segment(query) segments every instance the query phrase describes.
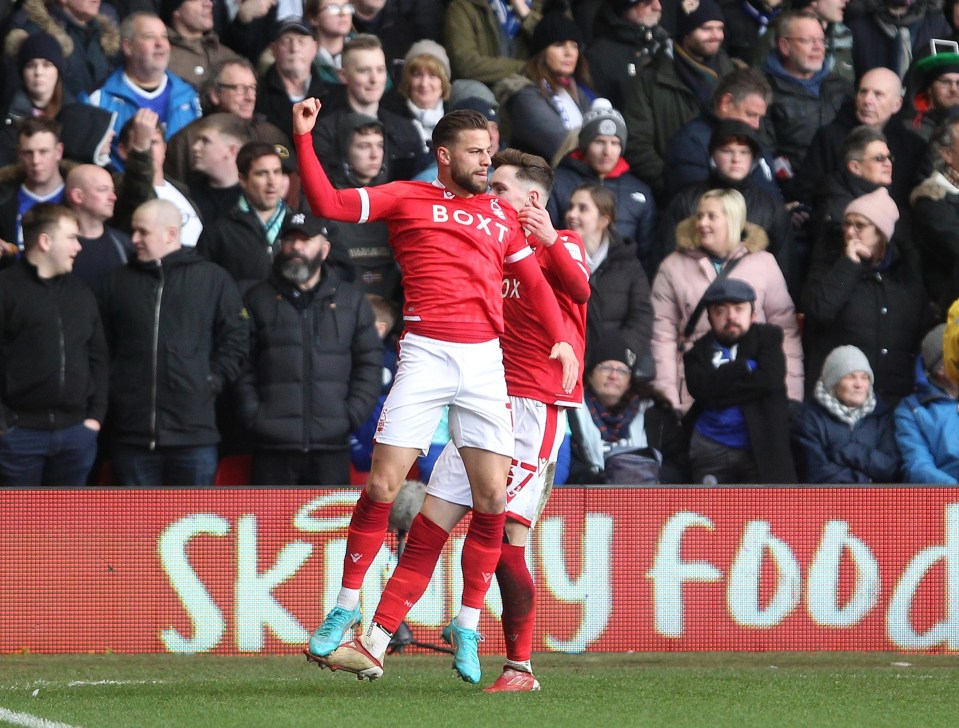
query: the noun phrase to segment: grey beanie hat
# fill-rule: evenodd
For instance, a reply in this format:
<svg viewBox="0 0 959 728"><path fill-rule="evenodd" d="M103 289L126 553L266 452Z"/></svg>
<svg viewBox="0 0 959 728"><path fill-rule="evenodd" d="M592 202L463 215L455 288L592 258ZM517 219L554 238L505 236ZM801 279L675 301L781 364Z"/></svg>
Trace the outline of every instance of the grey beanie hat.
<svg viewBox="0 0 959 728"><path fill-rule="evenodd" d="M438 60L445 72L448 80L452 78L450 59L446 50L443 46L435 41L428 39L423 39L412 44L407 52L405 56L404 62L408 63L416 57L426 55L431 56Z"/></svg>
<svg viewBox="0 0 959 728"><path fill-rule="evenodd" d="M944 339L944 333L947 325L943 323L938 325L926 334L922 340L921 345L921 353L926 373L932 373L943 361Z"/></svg>
<svg viewBox="0 0 959 728"><path fill-rule="evenodd" d="M606 98L598 98L593 101L591 108L584 114L582 127L579 136L579 150L584 152L592 141L598 136L617 136L625 152L627 136L627 128L623 117L619 111L615 109Z"/></svg>
<svg viewBox="0 0 959 728"><path fill-rule="evenodd" d="M862 371L868 375L870 382L874 384L874 375L870 364L866 356L857 346L845 345L833 349L825 360L820 378L825 388L831 392L842 378L853 372Z"/></svg>

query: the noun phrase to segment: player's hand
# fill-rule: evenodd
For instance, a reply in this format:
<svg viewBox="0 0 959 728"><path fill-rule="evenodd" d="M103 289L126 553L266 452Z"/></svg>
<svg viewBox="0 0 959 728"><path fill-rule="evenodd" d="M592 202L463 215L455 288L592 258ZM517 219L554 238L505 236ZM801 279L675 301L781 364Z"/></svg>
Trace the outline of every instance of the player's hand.
<svg viewBox="0 0 959 728"><path fill-rule="evenodd" d="M520 210L518 214L521 225L527 230L542 244L548 247L555 242L557 235L549 216L539 199L531 199L529 203Z"/></svg>
<svg viewBox="0 0 959 728"><path fill-rule="evenodd" d="M572 391L579 377L579 363L575 353L571 345L566 342L557 342L553 347L549 358L557 360L561 363L563 370L563 389L567 394Z"/></svg>
<svg viewBox="0 0 959 728"><path fill-rule="evenodd" d="M292 109L293 117L293 128L294 134L302 134L311 133L315 125L317 117L322 105L318 99L314 98L307 98L302 101L295 104Z"/></svg>
<svg viewBox="0 0 959 728"><path fill-rule="evenodd" d="M140 108L132 118L132 123L130 143L132 148L142 152L150 150L152 142L153 133L157 128L159 121L159 117L157 113L148 108Z"/></svg>

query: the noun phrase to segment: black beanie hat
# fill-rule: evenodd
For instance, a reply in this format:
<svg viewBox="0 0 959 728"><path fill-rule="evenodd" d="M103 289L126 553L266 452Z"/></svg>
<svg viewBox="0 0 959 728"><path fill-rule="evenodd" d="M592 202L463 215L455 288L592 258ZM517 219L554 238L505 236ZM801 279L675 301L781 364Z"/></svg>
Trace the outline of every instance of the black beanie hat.
<svg viewBox="0 0 959 728"><path fill-rule="evenodd" d="M618 331L608 331L603 334L602 338L598 340L597 345L590 351L586 352L590 370L605 361L617 361L623 363L632 371L637 359L636 354L627 347Z"/></svg>
<svg viewBox="0 0 959 728"><path fill-rule="evenodd" d="M168 26L172 26L172 15L182 4L185 0L162 0L159 4L159 18Z"/></svg>
<svg viewBox="0 0 959 728"><path fill-rule="evenodd" d="M26 63L35 59L44 59L54 64L62 76L65 64L63 50L59 42L50 34L42 30L31 35L22 43L17 53L18 70L21 76Z"/></svg>
<svg viewBox="0 0 959 728"><path fill-rule="evenodd" d="M543 9L543 14L533 33L529 48L530 56L536 55L552 44L572 40L578 43L582 49L585 41L582 31L571 17L567 13L569 9L564 0L556 0L551 2L547 2Z"/></svg>
<svg viewBox="0 0 959 728"><path fill-rule="evenodd" d="M680 5L680 11L678 19L678 28L677 39L681 40L698 28L708 22L715 21L725 22L722 10L715 0L683 0Z"/></svg>

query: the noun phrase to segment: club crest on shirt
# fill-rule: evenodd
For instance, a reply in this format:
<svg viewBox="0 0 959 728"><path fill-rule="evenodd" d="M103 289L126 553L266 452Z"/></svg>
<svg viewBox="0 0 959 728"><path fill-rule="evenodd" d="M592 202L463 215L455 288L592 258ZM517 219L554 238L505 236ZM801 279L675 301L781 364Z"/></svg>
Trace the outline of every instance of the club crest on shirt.
<svg viewBox="0 0 959 728"><path fill-rule="evenodd" d="M504 220L506 219L505 213L503 211L497 198L490 198L490 208L492 211L499 219Z"/></svg>

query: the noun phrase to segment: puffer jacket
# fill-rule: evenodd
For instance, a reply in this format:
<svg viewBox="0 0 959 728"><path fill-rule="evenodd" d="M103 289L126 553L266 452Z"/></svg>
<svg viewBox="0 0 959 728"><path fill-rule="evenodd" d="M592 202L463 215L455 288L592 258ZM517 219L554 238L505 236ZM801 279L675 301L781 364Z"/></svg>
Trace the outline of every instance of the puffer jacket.
<svg viewBox="0 0 959 728"><path fill-rule="evenodd" d="M247 293L246 304L251 323L251 359L236 388L241 416L251 431L257 448L269 450L303 451L347 448L350 434L367 419L380 393L383 362L382 344L376 330L373 312L359 287L342 281L335 270L324 266L321 281L313 291L304 292L273 272L268 280L260 282Z"/></svg>
<svg viewBox="0 0 959 728"><path fill-rule="evenodd" d="M956 399L923 378L918 384L916 393L903 399L894 412L897 442L903 461L903 482L914 484L959 484L959 414Z"/></svg>
<svg viewBox="0 0 959 728"><path fill-rule="evenodd" d="M682 355L710 328L705 313L700 317L688 341L682 335L690 317L711 282L716 279L717 273L708 255L695 241L695 218L689 218L676 227L677 250L666 257L659 269L652 285L652 305L654 314L652 348L656 369L655 385L676 409L686 413L693 402L685 383ZM793 301L788 294L784 278L774 257L767 251L768 239L764 231L753 223L746 223L746 239L732 252L727 261L739 260L729 277L747 281L756 291L756 321L778 325L783 329L787 376L786 383L788 398L802 402L804 392L803 357Z"/></svg>

